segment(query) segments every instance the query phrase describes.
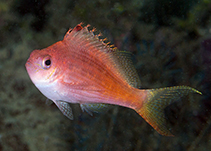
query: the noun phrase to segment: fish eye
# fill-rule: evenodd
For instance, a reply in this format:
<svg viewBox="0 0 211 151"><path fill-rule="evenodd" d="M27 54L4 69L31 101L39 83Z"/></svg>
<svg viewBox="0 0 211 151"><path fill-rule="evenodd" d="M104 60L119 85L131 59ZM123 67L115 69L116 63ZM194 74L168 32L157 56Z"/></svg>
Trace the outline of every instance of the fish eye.
<svg viewBox="0 0 211 151"><path fill-rule="evenodd" d="M51 67L52 62L50 56L45 57L43 58L42 67L43 69L47 69Z"/></svg>

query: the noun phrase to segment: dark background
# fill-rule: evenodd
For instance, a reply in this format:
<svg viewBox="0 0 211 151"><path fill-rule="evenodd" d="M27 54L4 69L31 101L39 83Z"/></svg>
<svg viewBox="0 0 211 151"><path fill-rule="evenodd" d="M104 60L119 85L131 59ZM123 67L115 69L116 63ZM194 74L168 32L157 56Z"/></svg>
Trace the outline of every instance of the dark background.
<svg viewBox="0 0 211 151"><path fill-rule="evenodd" d="M211 1L207 0L119 0L101 0L97 1L79 0L75 1L65 0L0 0L0 7L0 128L0 150L7 151L92 151L96 150L110 151L187 151L198 150L202 151L211 150L211 121L210 117L211 111L211 41ZM142 88L155 88L178 85L187 85L195 88L202 92L202 96L194 94L188 96L166 108L165 112L174 137L161 136L133 110L117 106L104 113L96 114L92 116L82 112L78 105L73 104L74 120L70 121L60 112L54 104L49 106L45 104L46 99L35 87L28 76L25 67L25 63L30 53L35 49L42 49L62 39L69 28L73 28L81 21L85 25L89 24L100 32L119 49L132 52L134 62L142 82Z"/></svg>

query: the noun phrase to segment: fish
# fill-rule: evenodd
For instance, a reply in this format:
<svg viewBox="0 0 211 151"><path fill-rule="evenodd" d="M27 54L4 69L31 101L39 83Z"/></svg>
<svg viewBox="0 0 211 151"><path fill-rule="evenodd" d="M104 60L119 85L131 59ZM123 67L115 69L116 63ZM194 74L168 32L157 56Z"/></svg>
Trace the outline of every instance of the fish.
<svg viewBox="0 0 211 151"><path fill-rule="evenodd" d="M176 86L151 89L141 89L141 81L132 61L130 52L125 51L121 51L101 38L101 34L94 34L96 29L89 30L89 25L83 27L81 23L72 29L68 30L63 39L48 47L43 49L37 49L32 51L25 65L26 69L31 80L41 93L49 99L53 101L63 114L67 117L72 120L73 116L72 110L69 103L78 103L83 111L85 111L92 115L92 112L98 112L103 111L110 106L115 105L126 107L134 110L159 133L166 136L173 136L170 130L167 126L167 121L165 118L164 109L169 105L182 97L190 93L203 94L199 91L189 86Z"/></svg>

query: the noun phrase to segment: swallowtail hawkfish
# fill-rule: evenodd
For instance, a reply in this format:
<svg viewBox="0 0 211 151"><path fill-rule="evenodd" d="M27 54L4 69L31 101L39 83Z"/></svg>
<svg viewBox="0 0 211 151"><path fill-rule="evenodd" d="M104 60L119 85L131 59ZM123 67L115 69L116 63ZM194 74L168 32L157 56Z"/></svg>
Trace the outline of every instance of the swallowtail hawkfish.
<svg viewBox="0 0 211 151"><path fill-rule="evenodd" d="M42 94L54 102L64 115L73 120L73 115L69 103L79 103L83 111L89 112L102 110L111 104L127 107L133 109L141 116L159 133L170 137L172 134L167 127L164 112L164 108L181 97L190 93L202 93L197 90L187 86L178 86L153 89L140 89L141 85L139 77L131 59L131 54L125 51L121 51L105 42L105 39L100 38L101 35L95 35L93 30L88 30L88 26L82 27L82 24L78 24L75 28L69 30L64 37L64 39L44 49L38 50L34 50L31 54L25 65L28 73L32 81Z"/></svg>

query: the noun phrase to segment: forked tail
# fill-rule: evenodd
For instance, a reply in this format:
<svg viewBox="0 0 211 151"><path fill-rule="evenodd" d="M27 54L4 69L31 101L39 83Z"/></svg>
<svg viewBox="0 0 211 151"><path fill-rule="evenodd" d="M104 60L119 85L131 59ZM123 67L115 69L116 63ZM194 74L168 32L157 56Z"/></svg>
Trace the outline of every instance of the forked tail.
<svg viewBox="0 0 211 151"><path fill-rule="evenodd" d="M142 116L156 131L162 135L171 136L172 136L171 132L170 131L167 127L165 118L164 111L165 107L166 107L177 100L181 97L190 93L195 93L202 94L202 93L195 89L187 86L176 86L174 87L170 87L155 89L151 89L147 90L148 92L147 99L143 102L143 106L141 108L137 109L136 108L136 112Z"/></svg>

